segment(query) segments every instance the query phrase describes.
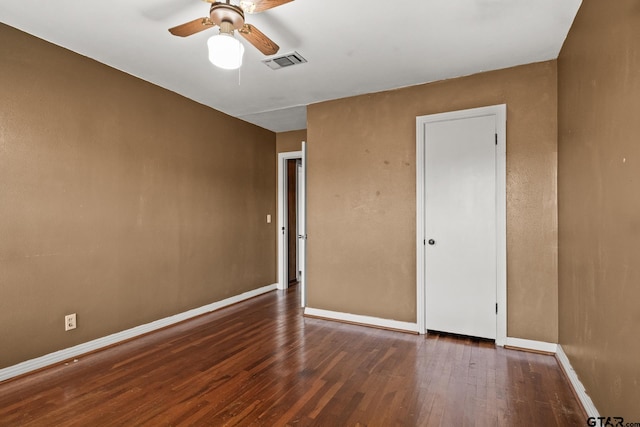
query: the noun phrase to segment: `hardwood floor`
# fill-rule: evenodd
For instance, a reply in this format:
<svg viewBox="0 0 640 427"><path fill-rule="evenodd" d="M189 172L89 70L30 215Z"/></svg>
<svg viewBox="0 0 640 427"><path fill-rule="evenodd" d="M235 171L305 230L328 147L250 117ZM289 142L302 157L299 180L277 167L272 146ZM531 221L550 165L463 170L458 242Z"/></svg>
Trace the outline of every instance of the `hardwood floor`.
<svg viewBox="0 0 640 427"><path fill-rule="evenodd" d="M586 425L586 421L554 357L499 348L490 343L437 335L418 336L302 317L295 288L287 292L273 292L140 338L16 380L0 384L0 426L9 426L228 425L301 426L554 426Z"/></svg>

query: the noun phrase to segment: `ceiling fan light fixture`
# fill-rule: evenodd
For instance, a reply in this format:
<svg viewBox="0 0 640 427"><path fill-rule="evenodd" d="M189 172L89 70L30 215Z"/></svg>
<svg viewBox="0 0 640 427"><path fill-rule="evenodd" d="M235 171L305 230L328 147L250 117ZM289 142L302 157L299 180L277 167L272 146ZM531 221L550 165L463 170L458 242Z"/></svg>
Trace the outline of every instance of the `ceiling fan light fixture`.
<svg viewBox="0 0 640 427"><path fill-rule="evenodd" d="M232 34L221 32L221 33L213 36L207 41L209 56L209 61L214 65L220 68L230 70L238 69L242 64L242 60L244 52L244 47L240 41L235 38Z"/></svg>

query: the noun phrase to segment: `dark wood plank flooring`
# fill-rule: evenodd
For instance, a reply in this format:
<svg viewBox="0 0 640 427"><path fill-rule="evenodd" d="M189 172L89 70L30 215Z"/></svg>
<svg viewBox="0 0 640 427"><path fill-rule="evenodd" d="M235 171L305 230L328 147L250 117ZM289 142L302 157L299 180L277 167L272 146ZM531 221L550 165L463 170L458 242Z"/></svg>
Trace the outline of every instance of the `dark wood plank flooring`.
<svg viewBox="0 0 640 427"><path fill-rule="evenodd" d="M554 357L499 348L490 343L438 335L420 336L302 317L295 288L287 292L273 292L236 305L80 358L22 378L0 384L0 426L161 426L165 425L366 426L559 426L585 425L586 421Z"/></svg>

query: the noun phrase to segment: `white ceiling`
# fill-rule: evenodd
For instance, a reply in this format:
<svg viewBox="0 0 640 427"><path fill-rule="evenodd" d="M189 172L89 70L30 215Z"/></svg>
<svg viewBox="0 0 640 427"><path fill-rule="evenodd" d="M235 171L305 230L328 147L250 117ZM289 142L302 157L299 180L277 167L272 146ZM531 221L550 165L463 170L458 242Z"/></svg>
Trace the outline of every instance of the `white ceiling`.
<svg viewBox="0 0 640 427"><path fill-rule="evenodd" d="M306 128L306 106L316 102L385 90L557 58L559 52L582 0L297 0L259 14L248 15L246 19L281 46L278 55L298 51L309 63L275 71L260 62L266 58L242 39L246 46L244 62L240 72L217 69L207 61L206 40L217 31L217 27L186 38L173 37L166 29L200 17L208 16L209 4L198 0L112 0L97 2L73 0L0 0L0 21L51 42L178 93L203 104L276 132Z"/></svg>

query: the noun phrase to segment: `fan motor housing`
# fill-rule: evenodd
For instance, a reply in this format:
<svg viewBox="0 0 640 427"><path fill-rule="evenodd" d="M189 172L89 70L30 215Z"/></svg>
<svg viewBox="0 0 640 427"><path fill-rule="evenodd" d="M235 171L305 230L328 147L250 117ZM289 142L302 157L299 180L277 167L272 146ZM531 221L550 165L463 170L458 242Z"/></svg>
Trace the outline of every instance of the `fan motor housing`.
<svg viewBox="0 0 640 427"><path fill-rule="evenodd" d="M244 26L244 12L240 7L228 4L218 3L213 3L210 9L210 18L213 23L219 26L224 22L231 24L236 31Z"/></svg>

